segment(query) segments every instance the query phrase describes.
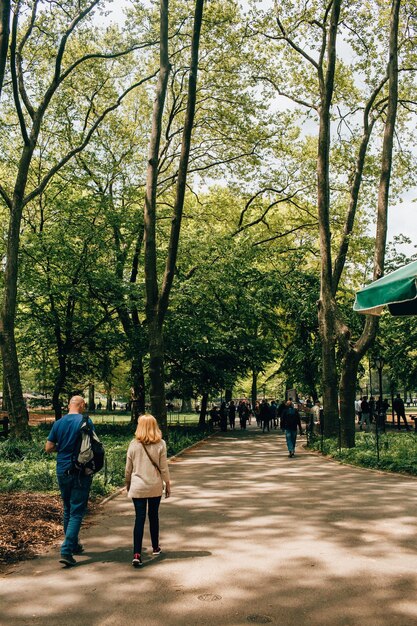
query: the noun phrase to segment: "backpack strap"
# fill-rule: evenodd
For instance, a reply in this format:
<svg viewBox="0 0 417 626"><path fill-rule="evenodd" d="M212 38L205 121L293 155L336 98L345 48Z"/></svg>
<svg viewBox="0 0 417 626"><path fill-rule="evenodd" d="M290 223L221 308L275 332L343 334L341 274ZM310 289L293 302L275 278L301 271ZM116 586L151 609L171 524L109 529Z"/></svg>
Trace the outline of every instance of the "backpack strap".
<svg viewBox="0 0 417 626"><path fill-rule="evenodd" d="M161 471L158 465L154 462L149 453L147 449L147 448L143 442L139 442L142 444L143 449L144 449L146 454L153 465L156 468L160 475L161 475Z"/></svg>

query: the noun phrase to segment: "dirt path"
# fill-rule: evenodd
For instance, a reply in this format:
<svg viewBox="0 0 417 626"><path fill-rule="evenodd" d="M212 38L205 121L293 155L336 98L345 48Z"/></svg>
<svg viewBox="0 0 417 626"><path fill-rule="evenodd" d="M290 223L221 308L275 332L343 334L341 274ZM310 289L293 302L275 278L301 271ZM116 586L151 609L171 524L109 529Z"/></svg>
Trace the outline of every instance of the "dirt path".
<svg viewBox="0 0 417 626"><path fill-rule="evenodd" d="M123 494L108 503L82 538L87 550L76 567L66 570L59 565L57 548L38 559L14 566L0 582L0 623L5 625L92 626L125 626L136 624L148 626L242 626L249 623L268 623L286 626L414 626L417 622L417 537L416 532L417 480L348 467L302 452L289 460L282 435L262 434L253 425L249 431L211 438L171 464L175 493L161 508L161 541L163 556L152 557L147 547L144 567L136 571L130 566L133 507ZM145 533L145 547L149 545L149 535Z"/></svg>

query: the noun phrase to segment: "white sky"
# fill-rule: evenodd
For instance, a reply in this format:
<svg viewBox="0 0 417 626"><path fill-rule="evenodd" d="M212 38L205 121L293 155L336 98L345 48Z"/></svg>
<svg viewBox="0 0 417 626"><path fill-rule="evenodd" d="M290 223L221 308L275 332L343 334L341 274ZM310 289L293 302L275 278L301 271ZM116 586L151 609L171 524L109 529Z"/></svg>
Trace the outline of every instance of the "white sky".
<svg viewBox="0 0 417 626"><path fill-rule="evenodd" d="M394 205L390 207L388 219L388 241L392 240L393 237L400 234L408 236L412 242L410 245L403 245L399 250L406 254L411 254L415 252L415 246L417 246L417 217L416 213L417 207L417 203L413 200L417 200L417 189L413 188L405 193L402 198L402 202ZM107 24L110 21L116 22L121 25L124 23L123 9L130 4L131 0L115 0L108 5L110 15L100 20ZM273 0L264 0L258 4L261 8L265 9L273 4ZM240 0L244 8L247 7L247 0Z"/></svg>

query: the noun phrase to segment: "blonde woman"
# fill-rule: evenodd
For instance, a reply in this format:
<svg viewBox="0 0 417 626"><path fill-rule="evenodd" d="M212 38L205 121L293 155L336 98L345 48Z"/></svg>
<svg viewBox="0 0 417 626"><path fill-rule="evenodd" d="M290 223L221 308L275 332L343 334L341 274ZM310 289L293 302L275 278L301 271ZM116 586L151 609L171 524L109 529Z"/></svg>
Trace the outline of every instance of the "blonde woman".
<svg viewBox="0 0 417 626"><path fill-rule="evenodd" d="M167 460L166 443L162 438L162 434L154 417L149 414L140 416L135 434L135 438L128 447L125 473L125 478L128 495L133 500L136 515L133 535L134 553L132 564L135 568L142 565L141 557L143 535L147 507L149 521L153 555L158 555L162 552L159 543L159 507L163 491L163 486L165 482L165 495L167 499L171 495L170 478Z"/></svg>

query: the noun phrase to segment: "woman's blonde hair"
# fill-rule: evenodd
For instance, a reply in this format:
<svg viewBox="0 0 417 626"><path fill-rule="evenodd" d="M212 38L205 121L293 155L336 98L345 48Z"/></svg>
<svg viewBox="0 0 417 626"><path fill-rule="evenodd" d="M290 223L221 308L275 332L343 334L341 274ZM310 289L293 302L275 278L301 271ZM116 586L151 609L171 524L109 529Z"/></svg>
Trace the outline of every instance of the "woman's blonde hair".
<svg viewBox="0 0 417 626"><path fill-rule="evenodd" d="M156 443L162 440L162 434L155 417L150 414L142 414L139 418L137 427L135 433L135 438L139 441L145 444Z"/></svg>

